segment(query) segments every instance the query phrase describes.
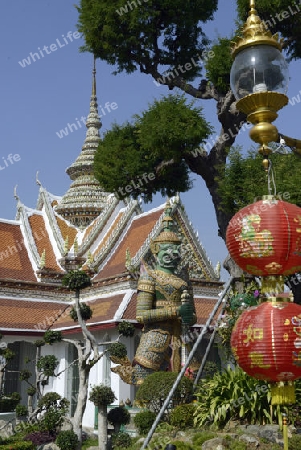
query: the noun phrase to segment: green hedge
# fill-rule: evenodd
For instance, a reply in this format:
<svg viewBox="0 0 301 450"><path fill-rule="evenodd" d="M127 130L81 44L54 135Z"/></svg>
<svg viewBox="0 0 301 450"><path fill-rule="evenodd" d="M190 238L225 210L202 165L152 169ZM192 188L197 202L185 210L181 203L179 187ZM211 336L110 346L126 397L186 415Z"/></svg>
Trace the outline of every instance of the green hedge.
<svg viewBox="0 0 301 450"><path fill-rule="evenodd" d="M11 441L10 443L2 444L0 444L0 450L35 450L36 448L36 447L32 442L20 441Z"/></svg>

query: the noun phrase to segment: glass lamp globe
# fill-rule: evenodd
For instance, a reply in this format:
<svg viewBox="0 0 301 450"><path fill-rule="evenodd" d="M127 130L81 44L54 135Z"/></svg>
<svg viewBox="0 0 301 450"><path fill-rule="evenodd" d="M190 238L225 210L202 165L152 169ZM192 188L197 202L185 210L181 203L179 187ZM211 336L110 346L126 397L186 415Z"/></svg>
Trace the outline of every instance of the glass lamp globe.
<svg viewBox="0 0 301 450"><path fill-rule="evenodd" d="M282 94L286 94L288 86L288 65L281 52L278 48L270 45L261 44L248 47L238 53L235 58L230 73L230 80L231 88L237 100L254 93L261 92L277 92Z"/></svg>

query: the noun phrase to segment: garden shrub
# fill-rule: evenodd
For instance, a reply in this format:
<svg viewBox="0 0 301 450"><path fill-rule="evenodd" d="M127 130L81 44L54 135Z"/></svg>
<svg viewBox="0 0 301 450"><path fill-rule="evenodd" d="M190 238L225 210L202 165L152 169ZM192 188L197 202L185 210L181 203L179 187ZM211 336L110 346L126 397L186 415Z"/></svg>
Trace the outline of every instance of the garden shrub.
<svg viewBox="0 0 301 450"><path fill-rule="evenodd" d="M0 450L35 450L36 448L36 447L32 442L18 441L14 441L6 444L1 444L0 442Z"/></svg>
<svg viewBox="0 0 301 450"><path fill-rule="evenodd" d="M179 373L173 372L160 372L156 372L146 377L142 385L140 385L135 398L136 402L145 408L147 408L158 414L162 407L165 400L173 386ZM170 402L170 408L172 409L181 404L190 403L193 393L193 381L186 377L183 377L180 382Z"/></svg>
<svg viewBox="0 0 301 450"><path fill-rule="evenodd" d="M196 450L195 448L191 446L192 445L188 443L183 441L175 440L177 441L171 441L171 444L176 446L176 449L179 450Z"/></svg>
<svg viewBox="0 0 301 450"><path fill-rule="evenodd" d="M228 368L219 373L216 373L210 380L209 378L200 380L197 389L196 396L197 398L195 416L195 425L202 426L206 423L213 423L221 428L229 419L246 421L250 424L272 423L273 419L270 412L270 394L268 385L266 381L258 380L248 375L239 367L233 368ZM273 410L274 418L277 418L279 411L276 406Z"/></svg>
<svg viewBox="0 0 301 450"><path fill-rule="evenodd" d="M118 342L114 342L116 343L112 343L109 347L108 352L111 357L120 358L122 359L126 357L127 355L127 349L125 345L125 344Z"/></svg>
<svg viewBox="0 0 301 450"><path fill-rule="evenodd" d="M68 407L69 403L67 399L62 397L55 392L49 392L40 399L38 403L38 407L39 411L42 415L41 419L38 421L39 431L48 431L53 434L58 433L64 421L66 415L68 411Z"/></svg>
<svg viewBox="0 0 301 450"><path fill-rule="evenodd" d="M112 435L112 443L113 449L115 449L117 450L118 447L123 448L127 448L131 446L132 444L132 440L129 434L125 432L119 432L117 433Z"/></svg>
<svg viewBox="0 0 301 450"><path fill-rule="evenodd" d="M115 428L120 427L120 425L125 425L129 423L131 418L129 411L124 407L123 406L119 406L114 408L113 408L108 412L107 417L108 422L112 424Z"/></svg>
<svg viewBox="0 0 301 450"><path fill-rule="evenodd" d="M131 337L133 336L135 332L135 328L133 324L129 322L125 321L121 321L118 326L118 330L119 334L121 334L126 337Z"/></svg>
<svg viewBox="0 0 301 450"><path fill-rule="evenodd" d="M24 440L26 441L30 441L36 446L42 445L47 443L54 442L56 435L55 433L51 433L48 431L32 431L25 436Z"/></svg>
<svg viewBox="0 0 301 450"><path fill-rule="evenodd" d="M299 435L293 435L291 436L293 437L289 438L288 445L288 449L291 450L300 450L301 446L301 436Z"/></svg>
<svg viewBox="0 0 301 450"><path fill-rule="evenodd" d="M60 431L57 437L55 442L61 450L76 450L78 443L78 438L76 434L75 434L73 430L63 430L65 431Z"/></svg>
<svg viewBox="0 0 301 450"><path fill-rule="evenodd" d="M27 416L28 414L28 410L26 406L19 404L16 407L16 415L19 419L19 417Z"/></svg>
<svg viewBox="0 0 301 450"><path fill-rule="evenodd" d="M194 413L196 408L194 403L189 403L187 404L179 405L171 411L170 416L170 424L180 429L184 429L186 428L193 427L194 423Z"/></svg>
<svg viewBox="0 0 301 450"><path fill-rule="evenodd" d="M156 413L149 410L145 410L138 413L134 416L134 423L137 429L139 434L142 435L147 434L156 418Z"/></svg>
<svg viewBox="0 0 301 450"><path fill-rule="evenodd" d="M199 432L194 435L192 439L192 441L194 448L200 447L201 449L202 444L208 440L215 438L216 436L217 435L212 432L208 431L202 431L204 432Z"/></svg>

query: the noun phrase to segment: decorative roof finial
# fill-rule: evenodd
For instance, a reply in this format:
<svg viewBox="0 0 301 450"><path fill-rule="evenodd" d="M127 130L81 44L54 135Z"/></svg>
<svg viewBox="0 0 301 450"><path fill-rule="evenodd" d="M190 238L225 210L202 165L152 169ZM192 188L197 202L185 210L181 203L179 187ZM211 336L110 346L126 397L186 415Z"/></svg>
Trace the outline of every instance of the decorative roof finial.
<svg viewBox="0 0 301 450"><path fill-rule="evenodd" d="M255 0L250 0L250 10L249 15L254 14L256 14Z"/></svg>
<svg viewBox="0 0 301 450"><path fill-rule="evenodd" d="M92 96L96 96L96 58L94 55L93 65L93 69L92 74L93 74L92 79Z"/></svg>
<svg viewBox="0 0 301 450"><path fill-rule="evenodd" d="M36 181L37 185L42 186L42 185L38 178L39 171L37 171L36 174Z"/></svg>
<svg viewBox="0 0 301 450"><path fill-rule="evenodd" d="M14 197L18 202L20 200L19 196L17 194L17 186L18 186L17 184L14 188Z"/></svg>

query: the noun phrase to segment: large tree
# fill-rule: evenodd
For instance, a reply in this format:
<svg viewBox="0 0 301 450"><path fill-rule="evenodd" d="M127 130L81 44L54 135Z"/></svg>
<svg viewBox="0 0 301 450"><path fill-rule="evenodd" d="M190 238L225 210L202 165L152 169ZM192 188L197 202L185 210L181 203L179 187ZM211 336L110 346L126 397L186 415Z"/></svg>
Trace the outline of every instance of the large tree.
<svg viewBox="0 0 301 450"><path fill-rule="evenodd" d="M168 86L170 90L177 88L201 102L212 98L216 103L217 118L220 124L219 136L211 140L212 147L207 145L205 150L190 151L187 143L198 137L200 146L208 136L210 127L199 109L199 120L194 123L202 129L202 134L193 133L187 110L183 111L189 128L182 129L182 138L175 142L166 138L161 146L159 138L163 136L162 124L158 118L162 112L173 100L169 97L153 104L149 111L135 118L134 123L113 127L100 145L103 158L108 160L106 174L103 167L98 166L98 178L103 185L117 191L121 187L125 188L125 184L120 184L121 177L115 177L116 183L112 186L112 181L105 185L109 177L114 178L118 170L118 164L110 153L110 145L115 141L113 152L120 155L123 150L122 174L126 177L128 184L136 164L135 179L144 186L141 190L146 200L150 200L152 193L158 192L164 193L163 180L178 180L174 185L174 192L187 190L190 186L188 174L193 173L202 177L206 184L214 205L220 236L225 239L227 225L232 213L220 207L221 199L220 183L225 175L224 170L229 150L234 143L240 129L245 123L246 117L236 109L234 96L229 86L229 75L232 62L230 47L232 36L219 39L209 47L209 39L202 30L202 24L213 19L217 6L217 0L176 0L172 2L168 0L139 0L128 2L121 0L80 0L79 10L78 29L83 33L85 40L84 50L89 51L102 60L114 66L115 73L122 72L131 73L137 70L143 73L151 75L157 83ZM300 56L298 32L299 16L290 13L289 20L276 20L275 28L281 31L286 39L286 49L291 58ZM258 0L256 4L259 15L263 14L263 18L287 10L291 2L287 0ZM240 23L246 19L250 2L246 0L237 0ZM165 132L172 136L177 126L176 112L173 118L165 122L166 127ZM140 180L144 173L154 173L156 179L144 183ZM172 182L168 182L164 191L170 195L173 191ZM137 190L128 188L132 196L138 195ZM200 58L202 65L194 64ZM156 139L156 130L160 130Z"/></svg>

